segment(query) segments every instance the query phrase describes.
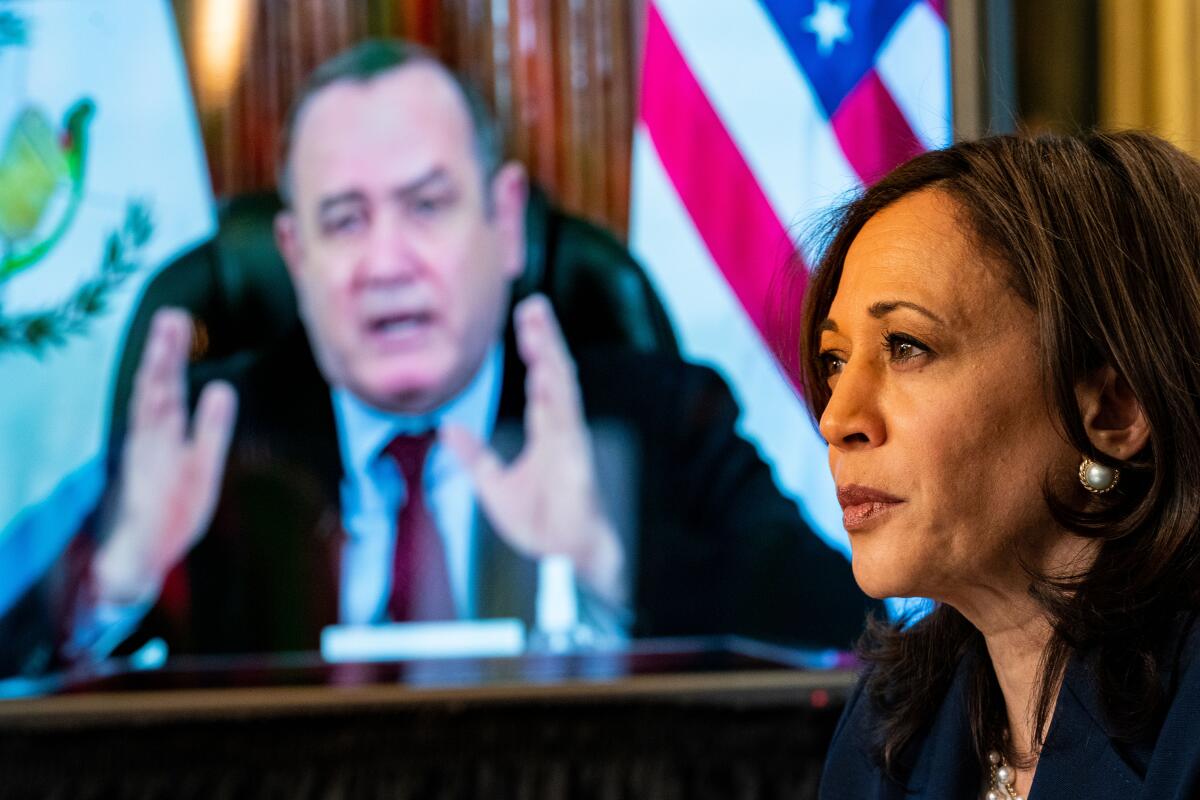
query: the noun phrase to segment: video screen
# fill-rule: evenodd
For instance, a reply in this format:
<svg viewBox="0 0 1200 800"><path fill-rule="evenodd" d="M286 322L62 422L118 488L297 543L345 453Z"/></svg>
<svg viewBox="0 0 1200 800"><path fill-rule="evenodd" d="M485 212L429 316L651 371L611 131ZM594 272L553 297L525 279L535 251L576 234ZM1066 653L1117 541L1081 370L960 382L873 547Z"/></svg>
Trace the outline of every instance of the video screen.
<svg viewBox="0 0 1200 800"><path fill-rule="evenodd" d="M557 34L529 11L486 19L486 37L458 36L462 19L333 3L318 20L304 3L124 0L96 3L0 2L0 474L0 697L24 694L42 676L114 668L156 669L182 658L311 655L336 663L628 648L632 640L735 635L801 648L848 650L876 605L856 588L824 448L787 363L797 346L772 311L796 311L813 251L798 234L885 167L949 140L949 50L945 22L924 2L891 3L855 43L852 75L830 75L816 58L838 35L800 36L798 11L770 2L717 22L673 0L647 3L644 17L619 9L596 12L608 39ZM874 149L838 120L868 70L891 88L900 144Z"/></svg>

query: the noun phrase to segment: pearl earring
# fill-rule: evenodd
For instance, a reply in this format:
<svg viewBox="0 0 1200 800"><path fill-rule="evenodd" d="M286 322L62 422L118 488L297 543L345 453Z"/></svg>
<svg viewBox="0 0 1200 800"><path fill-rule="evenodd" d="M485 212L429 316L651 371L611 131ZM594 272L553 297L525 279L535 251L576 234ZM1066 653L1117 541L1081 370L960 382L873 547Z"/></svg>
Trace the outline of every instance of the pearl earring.
<svg viewBox="0 0 1200 800"><path fill-rule="evenodd" d="M1094 494L1104 494L1116 487L1120 477L1119 470L1096 462L1085 456L1079 467L1078 473L1079 479L1084 488Z"/></svg>

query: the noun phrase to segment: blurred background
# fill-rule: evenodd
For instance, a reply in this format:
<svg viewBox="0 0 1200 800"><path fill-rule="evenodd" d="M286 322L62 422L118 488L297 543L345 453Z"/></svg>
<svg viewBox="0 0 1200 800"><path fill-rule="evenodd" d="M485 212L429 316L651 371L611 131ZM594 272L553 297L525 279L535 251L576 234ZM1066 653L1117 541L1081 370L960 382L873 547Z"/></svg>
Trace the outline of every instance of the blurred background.
<svg viewBox="0 0 1200 800"><path fill-rule="evenodd" d="M214 191L218 196L272 186L279 123L299 82L313 66L352 43L370 36L401 36L424 43L483 87L506 129L509 151L567 208L625 234L629 224L630 167L645 0L173 0L200 115ZM1094 127L1145 127L1162 134L1196 155L1200 116L1194 91L1200 60L1192 46L1200 33L1200 5L1189 0L948 0L956 133L963 137L1018 129L1065 131Z"/></svg>
<svg viewBox="0 0 1200 800"><path fill-rule="evenodd" d="M1200 5L1192 0L695 0L110 0L104 3L0 0L0 128L7 132L0 168L0 379L8 389L0 420L0 614L43 574L96 508L104 485L112 421L122 419L133 359L121 360L124 343L137 340L133 313L151 277L218 231L220 201L273 189L281 123L305 75L332 55L367 37L403 37L423 44L479 86L504 128L508 155L526 164L532 180L568 212L598 223L629 244L667 308L684 358L712 365L726 377L744 411L738 430L758 446L780 486L815 530L845 553L848 548L820 440L797 397L789 363L796 337L772 326L771 303L795 314L799 297L774 285L778 267L793 266L797 292L813 259L805 224L920 149L994 132L1139 127L1153 130L1200 156L1200 116L1195 97ZM246 320L265 328L263 308L294 309L281 267ZM251 245L272 251L268 217ZM250 282L235 274L216 296Z"/></svg>
<svg viewBox="0 0 1200 800"><path fill-rule="evenodd" d="M848 548L824 453L766 317L766 304L799 305L772 282L777 266L797 266L799 292L811 259L802 223L921 149L995 132L1149 128L1200 157L1200 112L1193 87L1200 76L1200 2L1191 0L199 0L0 0L0 387L0 618L40 581L99 507L113 454L110 432L124 416L137 307L155 275L220 238L249 240L249 249L272 251L269 214L238 228L223 201L274 189L281 122L303 80L316 65L366 37L402 37L423 44L481 88L503 126L507 151L563 209L610 229L641 262L668 311L684 358L714 365L728 379L743 410L739 431L758 446L782 490L816 531L845 554ZM836 686L788 684L788 709L778 713L779 692L757 706L737 700L739 717L707 716L714 733L698 735L693 718L637 709L612 730L646 730L647 740L696 742L697 791L661 796L745 797L707 779L710 742L796 776L793 797L812 794L846 680ZM350 717L324 740L301 731L272 749L307 748L331 764L371 746L391 771L392 739ZM238 306L255 326L295 313L281 263L257 305ZM222 300L253 282L214 266ZM576 728L549 715L546 739L528 738L535 751ZM856 55L854 83L837 86L822 61L844 68ZM271 738L246 725L253 742L231 738L223 752L238 754ZM87 737L78 737L78 758L107 763ZM462 719L456 717L445 738L460 751ZM45 740L30 738L29 749L8 751L17 765ZM577 750L624 737L602 730ZM152 751L157 729L145 726L139 746ZM189 710L182 709L178 741L188 742ZM481 714L486 741L504 739ZM66 773L56 755L43 774ZM525 765L536 772L546 759L536 752ZM303 729L282 718L274 732ZM271 786L250 769L245 781ZM13 694L44 690L16 683Z"/></svg>
<svg viewBox="0 0 1200 800"><path fill-rule="evenodd" d="M770 75L770 59L739 57L735 38L746 31L707 31L699 16L727 14L735 4L659 3L635 0L173 0L216 197L273 187L279 126L300 81L316 64L356 41L373 36L400 36L423 43L478 84L497 112L510 156L526 164L531 177L566 209L612 230L646 265L675 323L685 357L715 366L728 379L744 409L741 432L759 446L783 490L795 498L802 513L833 545L848 549L824 463L823 447L802 410L788 395L795 387L777 376L779 360L786 373L791 339L753 311L784 296L760 285L740 286L715 254L711 237L695 253L686 247L692 228L704 235L721 220L700 221L694 207L686 213L656 212L677 202L675 190L637 189L639 177L659 175L645 136L638 134L646 23L660 9L692 66L704 72L700 80L734 139L754 162L754 136L766 155L751 166L779 220L760 230L742 220L725 222L736 244L725 259L737 265L786 260L788 248L772 244L785 236L799 243L800 260L811 262L808 224L868 176L857 162L848 170L836 147L828 159L796 98ZM1199 115L1192 89L1198 62L1189 45L1200 31L1200 2L1176 0L927 0L924 7L927 40L899 42L892 51L907 65L884 82L894 94L900 80L920 89L926 127L904 106L912 130L883 134L879 164L887 168L912 154L897 142L915 133L922 147L935 147L955 139L1021 130L1066 132L1097 127L1148 127L1197 154ZM805 19L822 5L872 15L871 24L906 4L864 3L763 3L774 14ZM741 303L729 300L723 283L707 289L693 285L703 266L686 275L674 264L689 260L724 269ZM745 109L730 92L764 95L761 116L738 120ZM698 125L683 104L658 116L658 124ZM701 186L731 186L732 176L713 173L699 179ZM731 66L745 71L722 88L719 75ZM683 170L703 169L701 156L694 154ZM896 25L910 35L923 25Z"/></svg>

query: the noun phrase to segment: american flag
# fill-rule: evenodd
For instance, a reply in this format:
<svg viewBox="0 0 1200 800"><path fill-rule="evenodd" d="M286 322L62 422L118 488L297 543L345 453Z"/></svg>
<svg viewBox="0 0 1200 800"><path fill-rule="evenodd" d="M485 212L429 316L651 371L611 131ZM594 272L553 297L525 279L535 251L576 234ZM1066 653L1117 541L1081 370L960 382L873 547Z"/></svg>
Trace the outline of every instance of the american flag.
<svg viewBox="0 0 1200 800"><path fill-rule="evenodd" d="M949 41L943 0L650 0L647 9L639 118L635 131L630 240L671 314L686 358L716 367L731 384L742 407L741 432L758 446L783 490L795 499L809 522L834 545L848 549L823 444L772 349L769 311L781 269L791 262L811 263L815 253L802 239L823 213L913 154L948 144L951 139Z"/></svg>

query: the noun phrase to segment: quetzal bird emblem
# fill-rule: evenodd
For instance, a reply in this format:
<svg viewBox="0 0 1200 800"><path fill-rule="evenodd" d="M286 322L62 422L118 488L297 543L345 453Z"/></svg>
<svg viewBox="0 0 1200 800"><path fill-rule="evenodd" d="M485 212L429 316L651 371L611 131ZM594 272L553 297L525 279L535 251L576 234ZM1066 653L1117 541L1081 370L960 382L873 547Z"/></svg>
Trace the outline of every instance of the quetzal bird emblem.
<svg viewBox="0 0 1200 800"><path fill-rule="evenodd" d="M64 116L61 131L55 132L46 114L34 105L27 106L17 114L6 135L0 157L0 283L35 263L48 253L67 231L78 210L82 198L87 146L87 131L96 107L90 99L82 99L71 106ZM58 217L47 233L43 218L54 206ZM65 193L67 202L55 201Z"/></svg>

